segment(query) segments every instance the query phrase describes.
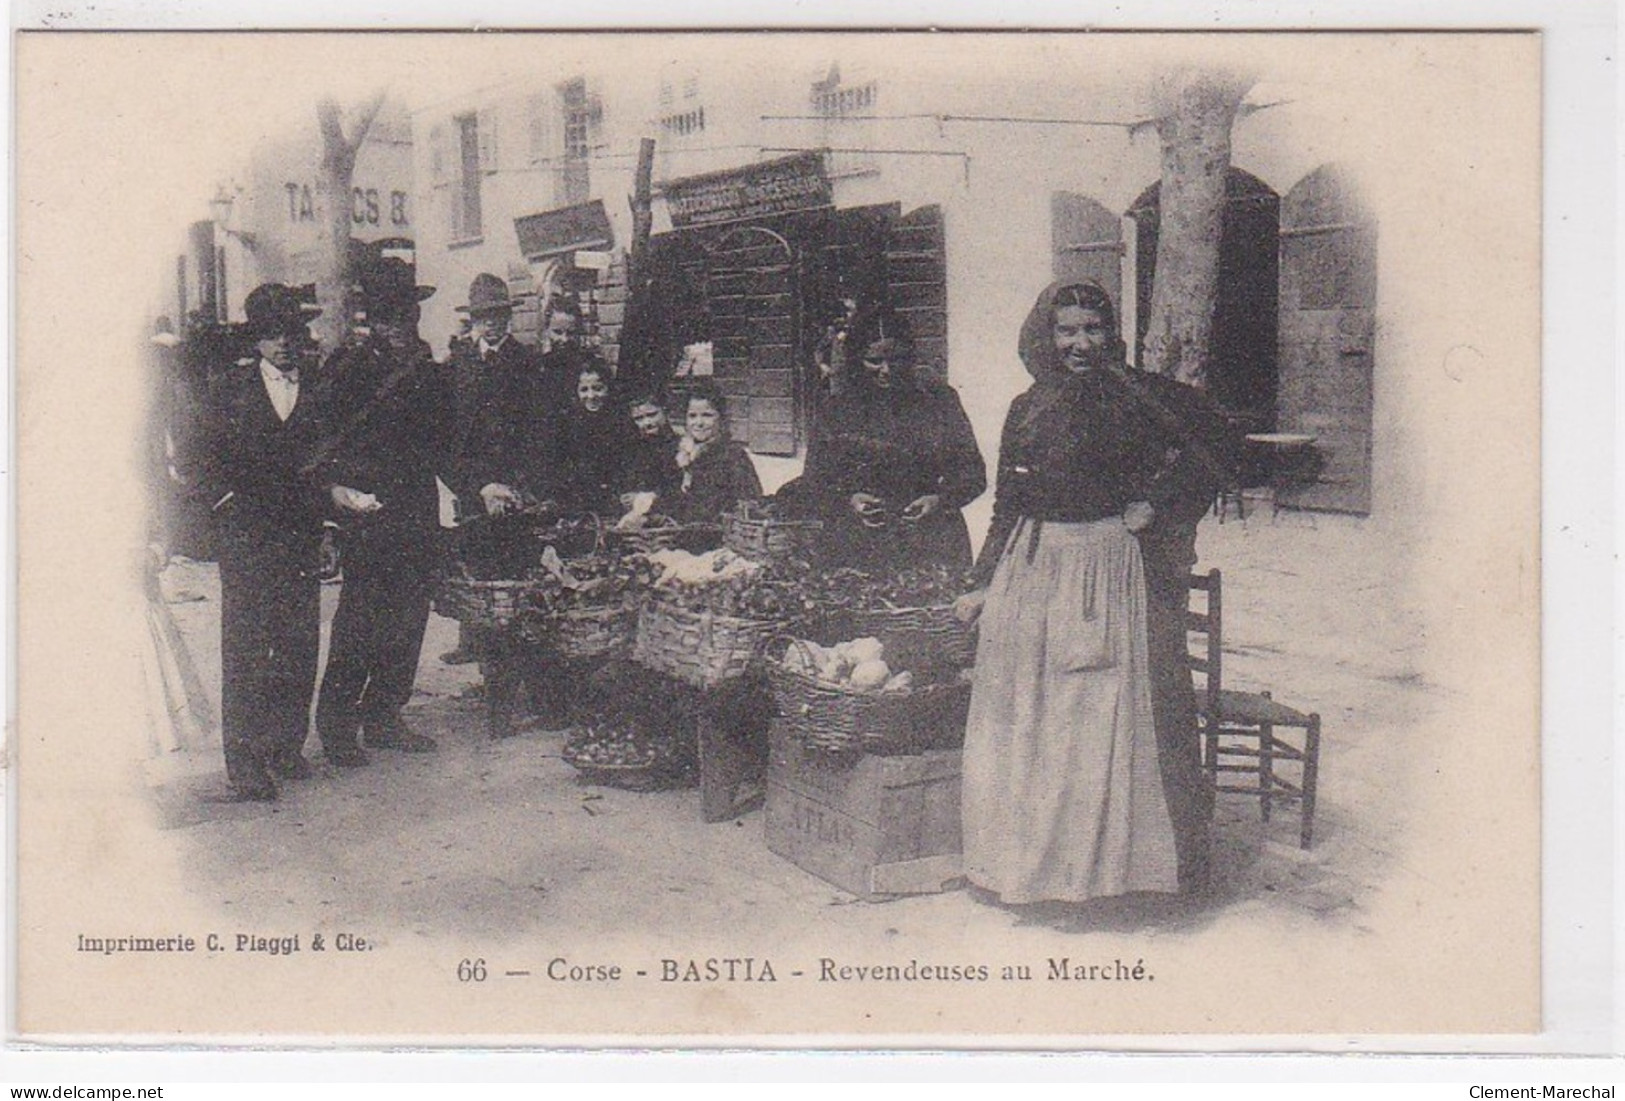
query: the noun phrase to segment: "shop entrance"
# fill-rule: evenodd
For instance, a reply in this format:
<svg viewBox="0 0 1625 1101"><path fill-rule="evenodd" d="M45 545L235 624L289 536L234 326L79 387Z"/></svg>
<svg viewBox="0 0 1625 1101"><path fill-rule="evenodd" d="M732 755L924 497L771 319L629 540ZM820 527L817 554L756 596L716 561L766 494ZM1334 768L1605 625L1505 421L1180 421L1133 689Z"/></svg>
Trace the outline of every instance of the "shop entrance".
<svg viewBox="0 0 1625 1101"><path fill-rule="evenodd" d="M916 362L924 369L946 378L946 308L944 235L940 207L923 207L905 214L897 203L839 210L828 207L721 225L674 230L650 240L651 305L645 346L622 355L669 380L669 389L679 394L696 378L710 376L728 399L732 435L757 454L789 457L803 454L815 424L819 388L818 351L849 302L905 320L912 335Z"/></svg>

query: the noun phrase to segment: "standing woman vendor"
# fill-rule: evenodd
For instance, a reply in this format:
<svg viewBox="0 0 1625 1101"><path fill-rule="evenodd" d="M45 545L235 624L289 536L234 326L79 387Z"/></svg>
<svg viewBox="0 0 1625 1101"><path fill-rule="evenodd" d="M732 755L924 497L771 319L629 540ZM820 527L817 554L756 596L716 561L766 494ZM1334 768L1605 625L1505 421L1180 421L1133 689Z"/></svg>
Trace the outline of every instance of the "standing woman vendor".
<svg viewBox="0 0 1625 1101"><path fill-rule="evenodd" d="M729 435L726 405L721 392L713 384L702 382L690 388L686 397L685 434L676 447L676 460L680 473L676 492L669 499L669 514L685 524L719 523L723 512L733 510L740 500L753 500L763 495L760 480L746 449Z"/></svg>
<svg viewBox="0 0 1625 1101"><path fill-rule="evenodd" d="M884 572L907 567L947 566L958 574L971 566L970 540L961 509L986 490L986 467L960 400L951 387L912 370L909 344L898 320L872 317L857 323L848 342L855 353L845 357L837 392L825 408L806 463L805 490L818 504L826 523L824 550L827 564Z"/></svg>
<svg viewBox="0 0 1625 1101"><path fill-rule="evenodd" d="M1012 905L1053 900L1074 902L1141 891L1174 892L1178 886L1175 833L1160 773L1146 633L1147 593L1138 533L1156 519L1151 492L1165 461L1164 447L1118 379L1123 357L1113 308L1107 294L1092 283L1050 287L1038 299L1021 330L1019 352L1035 383L1013 401L1003 428L993 524L974 572L978 588L960 599L960 614L981 624L964 754L964 870L970 882Z"/></svg>

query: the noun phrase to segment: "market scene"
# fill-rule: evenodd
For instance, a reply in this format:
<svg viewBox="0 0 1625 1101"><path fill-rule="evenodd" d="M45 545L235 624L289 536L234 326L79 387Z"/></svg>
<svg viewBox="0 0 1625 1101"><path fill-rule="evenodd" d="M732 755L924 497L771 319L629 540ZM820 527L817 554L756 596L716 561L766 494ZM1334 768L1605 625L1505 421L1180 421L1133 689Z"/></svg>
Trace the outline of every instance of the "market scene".
<svg viewBox="0 0 1625 1101"><path fill-rule="evenodd" d="M220 180L174 258L151 332L150 785L160 824L190 850L196 887L241 915L342 911L390 928L499 936L541 921L577 928L788 928L812 909L882 940L919 926L1178 929L1261 910L1354 923L1405 822L1384 744L1436 704L1395 580L1393 514L1406 491L1381 385L1379 208L1363 191L1359 150L1325 138L1340 103L1315 89L1192 69L1163 80L980 83L889 71L880 55L855 53L769 76L674 62L655 72L554 71L475 82L454 94L311 102L309 132L265 143L238 176Z"/></svg>

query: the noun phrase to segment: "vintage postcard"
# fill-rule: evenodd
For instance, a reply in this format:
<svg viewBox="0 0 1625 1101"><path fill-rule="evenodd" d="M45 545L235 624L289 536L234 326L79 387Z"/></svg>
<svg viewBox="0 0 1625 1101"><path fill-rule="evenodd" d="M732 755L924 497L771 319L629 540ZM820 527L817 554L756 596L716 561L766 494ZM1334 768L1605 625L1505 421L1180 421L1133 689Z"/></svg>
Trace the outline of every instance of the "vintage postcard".
<svg viewBox="0 0 1625 1101"><path fill-rule="evenodd" d="M21 33L16 38L17 609L15 1026L20 1038L132 1042L1156 1048L1170 1038L1426 1036L1540 1032L1540 35L1533 33Z"/></svg>

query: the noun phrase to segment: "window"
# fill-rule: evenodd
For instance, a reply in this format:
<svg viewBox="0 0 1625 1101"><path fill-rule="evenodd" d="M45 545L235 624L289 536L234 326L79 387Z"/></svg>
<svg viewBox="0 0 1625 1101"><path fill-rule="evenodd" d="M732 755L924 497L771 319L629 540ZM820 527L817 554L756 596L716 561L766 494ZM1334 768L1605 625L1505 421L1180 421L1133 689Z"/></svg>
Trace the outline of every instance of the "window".
<svg viewBox="0 0 1625 1101"><path fill-rule="evenodd" d="M873 123L853 123L847 120L860 119L872 114L878 103L878 84L873 80L856 83L844 83L838 65L832 65L826 77L812 84L809 99L812 112L820 118L820 137L824 145L834 148L862 147L874 141ZM878 165L872 158L850 153L832 153L829 158L829 171L832 177L867 175L878 171Z"/></svg>
<svg viewBox="0 0 1625 1101"><path fill-rule="evenodd" d="M703 132L706 127L706 113L702 102L700 78L697 73L685 74L677 84L669 77L661 79L659 100L661 113L658 121L662 131L669 136L676 138L686 137ZM681 98L676 97L680 82Z"/></svg>
<svg viewBox="0 0 1625 1101"><path fill-rule="evenodd" d="M561 206L585 202L590 196L590 159L602 118L602 105L599 97L590 93L585 78L577 78L560 86L558 90L563 122L563 162L557 197Z"/></svg>
<svg viewBox="0 0 1625 1101"><path fill-rule="evenodd" d="M455 117L454 123L458 144L458 172L456 192L453 199L451 236L452 242L480 238L482 230L481 191L481 151L478 116L467 114Z"/></svg>
<svg viewBox="0 0 1625 1101"><path fill-rule="evenodd" d="M660 120L661 129L669 134L680 137L699 133L705 129L705 111L703 106L691 110L664 115Z"/></svg>
<svg viewBox="0 0 1625 1101"><path fill-rule="evenodd" d="M876 104L877 94L877 85L872 81L860 85L844 87L837 86L831 87L822 82L814 85L811 99L814 112L825 118L840 118L872 110Z"/></svg>

